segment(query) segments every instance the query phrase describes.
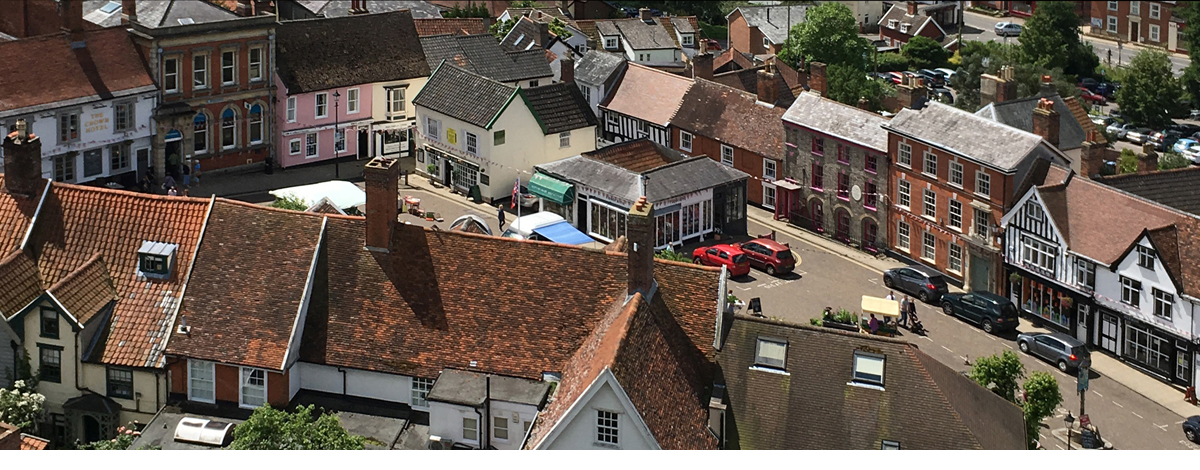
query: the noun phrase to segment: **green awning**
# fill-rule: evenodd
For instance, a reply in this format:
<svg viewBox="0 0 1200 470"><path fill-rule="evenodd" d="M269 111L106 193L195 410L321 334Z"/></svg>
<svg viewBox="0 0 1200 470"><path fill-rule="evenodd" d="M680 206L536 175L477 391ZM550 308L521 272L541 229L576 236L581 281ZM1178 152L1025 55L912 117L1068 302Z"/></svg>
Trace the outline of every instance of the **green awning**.
<svg viewBox="0 0 1200 470"><path fill-rule="evenodd" d="M531 179L527 187L530 193L534 195L559 204L567 204L571 202L573 197L571 184L553 178L541 173L536 173Z"/></svg>

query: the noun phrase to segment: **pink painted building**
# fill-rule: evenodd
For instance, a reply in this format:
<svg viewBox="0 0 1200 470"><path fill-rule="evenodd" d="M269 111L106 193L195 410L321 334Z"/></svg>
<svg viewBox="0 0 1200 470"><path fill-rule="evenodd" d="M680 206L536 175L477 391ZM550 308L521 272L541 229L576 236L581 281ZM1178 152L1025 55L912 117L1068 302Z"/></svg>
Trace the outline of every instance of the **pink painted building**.
<svg viewBox="0 0 1200 470"><path fill-rule="evenodd" d="M406 132L416 115L407 100L415 96L430 74L411 15L407 10L393 12L282 22L277 30L276 119L277 152L282 168L341 158L345 159L411 155L381 136L372 137L372 133L395 134L397 126Z"/></svg>

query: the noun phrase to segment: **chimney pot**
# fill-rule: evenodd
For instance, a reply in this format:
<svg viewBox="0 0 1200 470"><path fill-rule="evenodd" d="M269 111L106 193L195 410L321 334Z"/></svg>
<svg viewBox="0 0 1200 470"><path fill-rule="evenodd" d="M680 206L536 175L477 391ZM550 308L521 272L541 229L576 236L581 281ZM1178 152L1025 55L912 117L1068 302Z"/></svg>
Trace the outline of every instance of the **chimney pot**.
<svg viewBox="0 0 1200 470"><path fill-rule="evenodd" d="M569 55L564 57L560 61L560 82L567 83L574 83L574 60Z"/></svg>
<svg viewBox="0 0 1200 470"><path fill-rule="evenodd" d="M649 299L650 294L655 284L653 269L654 268L655 224L653 209L653 204L648 202L642 195L630 210L627 221L628 251L627 273L628 283L628 296L640 292Z"/></svg>
<svg viewBox="0 0 1200 470"><path fill-rule="evenodd" d="M27 123L23 119L19 119L11 132L3 139L4 163L4 188L11 194L31 197L36 193L42 182L41 171L41 142L39 138L28 131Z"/></svg>

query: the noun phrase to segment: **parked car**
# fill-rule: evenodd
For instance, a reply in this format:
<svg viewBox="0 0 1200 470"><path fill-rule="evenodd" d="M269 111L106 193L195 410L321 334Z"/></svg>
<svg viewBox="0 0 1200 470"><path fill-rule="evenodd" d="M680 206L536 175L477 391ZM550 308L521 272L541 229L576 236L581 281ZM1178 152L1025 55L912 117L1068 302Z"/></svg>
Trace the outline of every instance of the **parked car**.
<svg viewBox="0 0 1200 470"><path fill-rule="evenodd" d="M1077 85L1082 88L1085 88L1089 90L1094 92L1099 85L1101 85L1099 81L1093 78L1082 78Z"/></svg>
<svg viewBox="0 0 1200 470"><path fill-rule="evenodd" d="M1101 95L1094 93L1086 88L1080 87L1078 89L1080 93L1080 97L1084 100L1090 103L1101 106L1105 105L1107 101L1105 97Z"/></svg>
<svg viewBox="0 0 1200 470"><path fill-rule="evenodd" d="M954 99L953 95L949 89L945 88L935 88L930 92L931 97L942 103L947 104L954 104Z"/></svg>
<svg viewBox="0 0 1200 470"><path fill-rule="evenodd" d="M1015 36L1019 36L1024 28L1019 24L1008 22L1000 22L995 25L994 30L995 34L1002 37Z"/></svg>
<svg viewBox="0 0 1200 470"><path fill-rule="evenodd" d="M941 303L942 309L946 314L956 316L973 323L979 324L984 331L988 333L1013 330L1018 326L1019 322L1016 308L1009 299L989 292L976 291L968 293L953 293L943 295Z"/></svg>
<svg viewBox="0 0 1200 470"><path fill-rule="evenodd" d="M707 247L701 247L694 250L692 259L695 264L720 267L725 266L729 271L730 276L733 277L748 275L750 271L750 263L748 258L742 250L733 246L726 244L719 244Z"/></svg>
<svg viewBox="0 0 1200 470"><path fill-rule="evenodd" d="M918 76L924 79L927 86L934 87L941 87L945 85L946 81L946 77L939 72L928 69L922 69L917 72Z"/></svg>
<svg viewBox="0 0 1200 470"><path fill-rule="evenodd" d="M1200 444L1200 440L1198 440L1198 435L1200 435L1200 415L1196 416L1192 416L1186 419L1182 424L1185 437L1191 442Z"/></svg>
<svg viewBox="0 0 1200 470"><path fill-rule="evenodd" d="M742 250L748 259L751 266L763 270L769 275L773 275L788 273L794 270L796 263L796 259L791 251L789 246L768 238L760 238L732 246Z"/></svg>
<svg viewBox="0 0 1200 470"><path fill-rule="evenodd" d="M1131 123L1125 123L1115 122L1106 127L1106 132L1113 134L1120 140L1127 140L1127 133L1132 130L1137 128L1137 126Z"/></svg>
<svg viewBox="0 0 1200 470"><path fill-rule="evenodd" d="M704 39L706 45L707 51L721 51L724 49L717 40L713 39Z"/></svg>
<svg viewBox="0 0 1200 470"><path fill-rule="evenodd" d="M1194 124L1182 123L1174 124L1167 127L1168 130L1172 130L1180 132L1183 136L1189 136L1194 134L1200 131L1200 126Z"/></svg>
<svg viewBox="0 0 1200 470"><path fill-rule="evenodd" d="M1149 142L1155 145L1156 150L1163 151L1173 146L1183 135L1178 131L1169 129L1159 132L1152 133L1148 141Z"/></svg>
<svg viewBox="0 0 1200 470"><path fill-rule="evenodd" d="M531 194L526 186L520 186L520 202L521 206L525 208L529 208L534 207L537 203L540 197Z"/></svg>
<svg viewBox="0 0 1200 470"><path fill-rule="evenodd" d="M1148 142L1149 139L1153 132L1150 128L1142 127L1136 127L1126 132L1125 136L1126 140L1139 145Z"/></svg>
<svg viewBox="0 0 1200 470"><path fill-rule="evenodd" d="M1194 145L1183 151L1182 154L1183 156L1194 164L1200 165L1200 145Z"/></svg>
<svg viewBox="0 0 1200 470"><path fill-rule="evenodd" d="M1106 128L1116 122L1114 118L1107 116L1091 116L1090 118L1092 122L1101 128Z"/></svg>
<svg viewBox="0 0 1200 470"><path fill-rule="evenodd" d="M920 265L911 265L911 266L889 269L883 273L885 287L896 289L914 295L922 301L928 303L935 302L948 292L948 286L942 274L930 268Z"/></svg>
<svg viewBox="0 0 1200 470"><path fill-rule="evenodd" d="M950 69L946 68L936 68L934 70L943 74L946 78L947 84L953 78L956 73L955 70Z"/></svg>
<svg viewBox="0 0 1200 470"><path fill-rule="evenodd" d="M1054 364L1063 372L1077 370L1082 365L1090 365L1090 353L1084 343L1073 337L1062 333L1020 333L1017 338L1018 346L1021 351L1041 358Z"/></svg>
<svg viewBox="0 0 1200 470"><path fill-rule="evenodd" d="M1200 143L1193 139L1189 138L1183 138L1176 141L1172 147L1172 151L1176 153L1183 154L1189 149L1194 146Z"/></svg>
<svg viewBox="0 0 1200 470"><path fill-rule="evenodd" d="M1116 82L1102 82L1093 91L1098 94L1105 96L1107 99L1114 100L1117 92L1120 88L1120 84Z"/></svg>
<svg viewBox="0 0 1200 470"><path fill-rule="evenodd" d="M894 84L900 84L904 76L901 72L894 71L892 72L887 72L891 79Z"/></svg>

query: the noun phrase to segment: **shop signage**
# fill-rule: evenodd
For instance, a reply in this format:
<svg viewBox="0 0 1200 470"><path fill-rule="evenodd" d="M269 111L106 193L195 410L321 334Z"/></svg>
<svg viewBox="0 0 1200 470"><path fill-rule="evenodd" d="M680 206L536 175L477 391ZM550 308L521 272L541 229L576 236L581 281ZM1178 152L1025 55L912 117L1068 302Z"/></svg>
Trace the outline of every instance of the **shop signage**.
<svg viewBox="0 0 1200 470"><path fill-rule="evenodd" d="M102 112L88 113L87 119L84 123L84 133L90 133L104 131L108 130L110 121L106 113Z"/></svg>

